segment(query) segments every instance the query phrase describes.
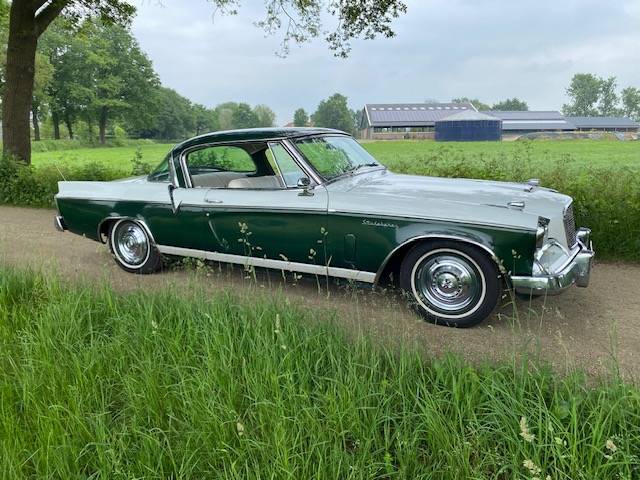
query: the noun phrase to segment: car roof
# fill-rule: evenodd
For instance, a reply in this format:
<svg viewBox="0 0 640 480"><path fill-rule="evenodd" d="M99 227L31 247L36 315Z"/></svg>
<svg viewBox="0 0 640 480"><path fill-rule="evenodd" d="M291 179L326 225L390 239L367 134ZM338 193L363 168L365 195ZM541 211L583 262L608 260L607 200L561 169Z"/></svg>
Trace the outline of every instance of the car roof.
<svg viewBox="0 0 640 480"><path fill-rule="evenodd" d="M261 141L273 139L290 138L296 138L315 135L338 134L347 135L344 131L326 128L297 127L291 128L279 127L273 128L262 128L242 129L212 132L201 135L187 140L175 146L173 150L182 150L189 147L203 144L224 142L247 141Z"/></svg>

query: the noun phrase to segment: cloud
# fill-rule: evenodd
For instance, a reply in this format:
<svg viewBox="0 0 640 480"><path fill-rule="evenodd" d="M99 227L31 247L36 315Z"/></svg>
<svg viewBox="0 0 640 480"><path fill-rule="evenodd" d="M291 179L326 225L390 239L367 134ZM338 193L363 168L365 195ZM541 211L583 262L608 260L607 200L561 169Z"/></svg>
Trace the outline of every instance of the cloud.
<svg viewBox="0 0 640 480"><path fill-rule="evenodd" d="M354 109L367 102L423 101L427 98L447 100L457 96L477 97L489 103L514 95L527 100L533 109L558 109L566 101L564 92L574 72L593 72L603 76L617 75L620 86L640 85L640 31L637 27L640 16L640 2L611 2L605 5L595 0L540 0L536 2L516 2L504 0L407 0L409 13L395 22L396 38L370 41L354 40L352 55L346 60L334 58L322 38L293 49L287 59L276 56L281 36L267 37L254 24L265 13L263 0L245 0L237 16L214 15L213 5L205 0L164 0L162 5L147 1L138 5L139 13L134 22L134 33L150 56L164 83L197 102L210 106L229 100L268 104L276 111L279 123L286 123L300 105L312 112L320 100L336 92L347 94Z"/></svg>

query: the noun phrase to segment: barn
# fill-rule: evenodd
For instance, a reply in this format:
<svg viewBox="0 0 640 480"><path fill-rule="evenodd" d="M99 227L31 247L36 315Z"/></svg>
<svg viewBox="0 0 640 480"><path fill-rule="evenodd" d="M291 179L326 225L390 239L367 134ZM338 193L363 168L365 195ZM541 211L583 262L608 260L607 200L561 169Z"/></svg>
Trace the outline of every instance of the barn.
<svg viewBox="0 0 640 480"><path fill-rule="evenodd" d="M435 141L500 141L502 138L502 121L498 118L489 115L474 111L463 111L448 116L435 122Z"/></svg>
<svg viewBox="0 0 640 480"><path fill-rule="evenodd" d="M475 107L470 103L407 103L405 104L366 104L363 111L360 132L361 138L382 140L384 139L393 140L409 138L414 139L434 139L435 122L458 112L471 111L476 112Z"/></svg>

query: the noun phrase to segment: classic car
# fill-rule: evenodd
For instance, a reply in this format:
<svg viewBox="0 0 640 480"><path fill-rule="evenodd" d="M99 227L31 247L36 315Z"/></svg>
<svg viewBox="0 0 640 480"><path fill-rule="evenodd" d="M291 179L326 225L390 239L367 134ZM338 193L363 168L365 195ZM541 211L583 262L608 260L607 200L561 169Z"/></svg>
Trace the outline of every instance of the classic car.
<svg viewBox="0 0 640 480"><path fill-rule="evenodd" d="M496 308L503 288L525 295L556 294L573 285L584 287L588 285L593 255L588 228L575 229L571 198L541 186L535 179L523 184L393 174L350 136L340 131L316 128L273 128L214 132L177 144L149 176L110 182L60 181L55 222L57 230L65 230L108 244L116 263L127 272L146 274L160 270L163 256L181 256L346 279L375 285L390 280L404 291L410 303L426 320L450 326L465 327L480 323Z"/></svg>

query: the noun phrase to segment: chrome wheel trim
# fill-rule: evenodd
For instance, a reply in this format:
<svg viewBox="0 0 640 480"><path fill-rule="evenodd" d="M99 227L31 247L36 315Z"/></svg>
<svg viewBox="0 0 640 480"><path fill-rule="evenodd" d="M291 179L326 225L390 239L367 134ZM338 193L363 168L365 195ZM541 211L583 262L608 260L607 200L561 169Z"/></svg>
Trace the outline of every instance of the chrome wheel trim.
<svg viewBox="0 0 640 480"><path fill-rule="evenodd" d="M482 304L486 296L486 281L483 273L476 261L464 253L454 249L443 248L428 252L417 260L411 272L411 287L414 298L424 310L437 317L452 319L459 319L473 314ZM474 305L471 309L458 313L454 313L469 306Z"/></svg>
<svg viewBox="0 0 640 480"><path fill-rule="evenodd" d="M126 219L122 219L115 224L112 230L111 241L112 250L118 261L130 269L140 269L147 261L151 252L151 247L148 236L145 230L141 225L134 221Z"/></svg>

